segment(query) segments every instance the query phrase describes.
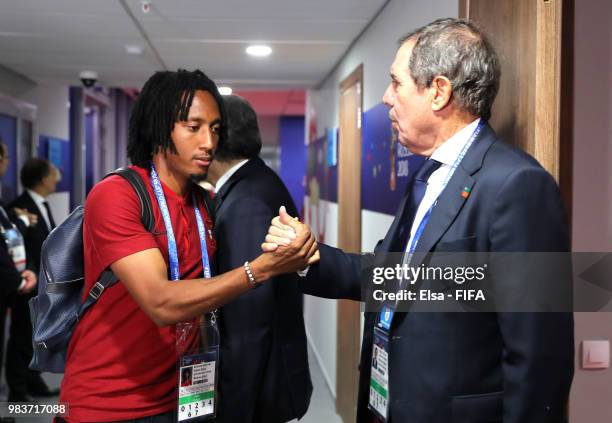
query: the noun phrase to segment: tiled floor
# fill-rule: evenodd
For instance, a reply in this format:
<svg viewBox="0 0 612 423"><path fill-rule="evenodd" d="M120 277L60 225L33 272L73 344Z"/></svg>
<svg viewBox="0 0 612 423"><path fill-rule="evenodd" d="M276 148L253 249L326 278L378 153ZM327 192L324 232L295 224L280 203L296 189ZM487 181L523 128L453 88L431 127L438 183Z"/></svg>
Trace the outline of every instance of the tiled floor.
<svg viewBox="0 0 612 423"><path fill-rule="evenodd" d="M312 381L313 383L313 392L309 409L305 416L300 421L300 423L342 423L341 418L335 413L335 401L330 391L319 366L311 350L309 348L309 361Z"/></svg>

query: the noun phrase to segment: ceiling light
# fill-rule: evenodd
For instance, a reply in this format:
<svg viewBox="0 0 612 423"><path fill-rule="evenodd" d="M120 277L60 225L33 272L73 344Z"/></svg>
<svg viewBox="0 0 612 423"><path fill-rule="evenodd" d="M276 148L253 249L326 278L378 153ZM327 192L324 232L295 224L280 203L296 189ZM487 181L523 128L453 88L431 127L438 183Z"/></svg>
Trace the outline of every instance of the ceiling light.
<svg viewBox="0 0 612 423"><path fill-rule="evenodd" d="M218 87L218 90L221 95L231 95L233 91L231 87L225 86L220 86L222 87Z"/></svg>
<svg viewBox="0 0 612 423"><path fill-rule="evenodd" d="M134 55L140 55L143 53L143 49L141 46L137 45L125 45L125 47L127 54Z"/></svg>
<svg viewBox="0 0 612 423"><path fill-rule="evenodd" d="M272 51L271 47L270 47L266 45L252 45L248 47L247 46L246 53L252 56L259 57L264 57L270 55Z"/></svg>

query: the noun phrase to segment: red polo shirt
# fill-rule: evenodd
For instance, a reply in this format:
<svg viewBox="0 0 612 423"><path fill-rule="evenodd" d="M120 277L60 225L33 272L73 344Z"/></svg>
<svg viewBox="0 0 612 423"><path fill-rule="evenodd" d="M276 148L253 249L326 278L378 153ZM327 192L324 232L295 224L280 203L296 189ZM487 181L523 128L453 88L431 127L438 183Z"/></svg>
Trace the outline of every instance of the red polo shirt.
<svg viewBox="0 0 612 423"><path fill-rule="evenodd" d="M106 291L77 325L69 345L65 373L61 388L61 401L69 405L69 422L90 422L134 419L170 411L176 406L177 358L175 343L175 326L160 328L142 311L120 281ZM158 248L168 264L168 247L165 226L146 169L132 167L144 180L150 196L155 218L155 235L145 230L140 221L140 205L136 193L126 180L118 176L110 177L95 185L86 201L83 231L85 270L85 296L105 268L119 259L147 249ZM162 183L177 245L181 279L202 278L202 260L199 236L190 192L181 198ZM212 224L201 197L198 197L199 207L207 229L207 244L210 259L214 255L215 243L210 237Z"/></svg>

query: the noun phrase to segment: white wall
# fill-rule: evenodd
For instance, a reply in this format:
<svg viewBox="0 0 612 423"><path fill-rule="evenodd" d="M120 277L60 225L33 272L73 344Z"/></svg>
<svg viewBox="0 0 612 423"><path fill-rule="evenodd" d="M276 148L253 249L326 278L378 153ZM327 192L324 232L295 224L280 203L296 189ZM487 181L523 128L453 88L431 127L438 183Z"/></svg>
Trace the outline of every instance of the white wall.
<svg viewBox="0 0 612 423"><path fill-rule="evenodd" d="M336 394L336 340L337 336L336 301L305 295L304 300L304 315L308 340L334 398ZM325 232L325 243L332 246L337 246L337 224L338 212L337 203L320 200L318 208L325 211L326 220L324 224ZM310 215L310 202L307 196L304 203L306 217Z"/></svg>
<svg viewBox="0 0 612 423"><path fill-rule="evenodd" d="M579 0L575 6L575 39L574 122L573 251L612 252L612 25L612 3L608 0ZM588 371L580 369L580 343L586 339L612 339L612 313L575 313L576 352L577 364L570 403L570 419L571 423L610 421L612 414L612 369Z"/></svg>
<svg viewBox="0 0 612 423"><path fill-rule="evenodd" d="M64 140L69 140L69 87L66 85L48 82L43 82L30 89L25 91L20 97L22 99L37 106L37 128L38 134L53 137ZM57 223L63 221L69 212L69 193L56 193L50 195L48 199L54 218Z"/></svg>
<svg viewBox="0 0 612 423"><path fill-rule="evenodd" d="M30 89L37 84L23 75L16 72L0 64L0 93L12 97L19 97L24 92Z"/></svg>
<svg viewBox="0 0 612 423"><path fill-rule="evenodd" d="M319 88L307 91L306 128L309 128L312 113L316 114L317 130L317 137L323 136L325 129L338 127L339 117L339 85L359 64L363 63L364 76L363 93L363 107L365 112L378 104L389 81L389 67L393 60L398 45L397 40L412 30L441 17L456 17L458 13L458 0L432 0L425 2L417 0L392 0L357 42L337 68ZM313 349L330 385L330 389L335 397L336 375L336 313L337 309L336 301L305 296L305 321L310 344ZM362 211L362 247L364 251L372 251L376 243L384 234L390 225L392 217L378 213ZM328 223L326 227L326 241L337 238L337 219L328 215Z"/></svg>
<svg viewBox="0 0 612 423"><path fill-rule="evenodd" d="M38 110L37 117L38 134L54 137L65 140L69 139L69 110L68 106L69 100L69 87L65 85L53 83L42 83L23 93L20 98L37 106Z"/></svg>
<svg viewBox="0 0 612 423"><path fill-rule="evenodd" d="M410 31L441 17L458 17L458 0L430 0L426 2L415 0L391 0L375 21L357 42L349 53L328 79L322 85L319 89L310 90L311 104L317 113L318 136L323 136L325 128L339 127L339 85L359 64L363 63L364 78L363 107L365 112L380 103L385 90L390 80L389 75L389 69L398 47L398 40Z"/></svg>

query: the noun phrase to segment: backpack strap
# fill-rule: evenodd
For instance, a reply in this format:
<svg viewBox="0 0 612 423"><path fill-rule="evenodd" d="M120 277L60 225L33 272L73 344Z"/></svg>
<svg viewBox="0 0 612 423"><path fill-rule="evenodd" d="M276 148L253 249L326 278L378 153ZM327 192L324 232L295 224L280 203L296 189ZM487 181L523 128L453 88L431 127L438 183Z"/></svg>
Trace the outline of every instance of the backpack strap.
<svg viewBox="0 0 612 423"><path fill-rule="evenodd" d="M107 177L111 175L118 175L124 178L132 185L138 196L141 207L141 221L148 232L153 232L154 228L154 219L152 205L146 188L142 179L138 173L132 169L127 167L117 168L114 172L109 173Z"/></svg>
<svg viewBox="0 0 612 423"><path fill-rule="evenodd" d="M142 179L138 173L132 169L127 167L121 167L105 176L105 178L112 175L117 175L122 177L128 181L135 191L141 205L141 221L143 225L148 232L153 232L155 223L151 201L146 188ZM79 319L86 310L96 302L105 289L110 287L116 283L118 279L108 267L101 275L99 279L90 290L84 302L82 303L78 313Z"/></svg>
<svg viewBox="0 0 612 423"><path fill-rule="evenodd" d="M110 269L103 271L99 279L90 290L87 297L80 307L78 314L79 319L89 307L93 305L98 299L105 289L115 284L118 280L117 278Z"/></svg>

